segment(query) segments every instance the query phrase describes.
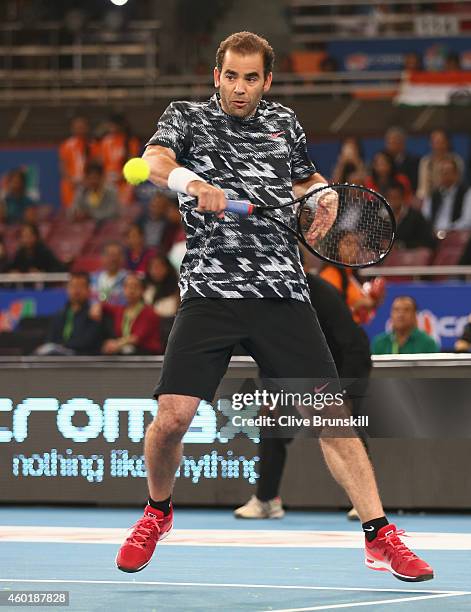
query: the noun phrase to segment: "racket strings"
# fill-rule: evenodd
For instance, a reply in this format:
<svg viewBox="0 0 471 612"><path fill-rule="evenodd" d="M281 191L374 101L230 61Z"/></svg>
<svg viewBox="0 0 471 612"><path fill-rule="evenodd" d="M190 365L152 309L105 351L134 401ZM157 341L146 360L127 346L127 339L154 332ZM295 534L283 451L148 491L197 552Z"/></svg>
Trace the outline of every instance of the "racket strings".
<svg viewBox="0 0 471 612"><path fill-rule="evenodd" d="M366 190L345 185L333 187L338 195L338 210L335 222L323 238L310 245L322 256L334 262L354 266L359 266L379 261L388 253L393 233L393 224L385 203L377 196ZM306 200L298 211L299 227L305 238L307 232L315 220L318 209L317 202L312 198Z"/></svg>

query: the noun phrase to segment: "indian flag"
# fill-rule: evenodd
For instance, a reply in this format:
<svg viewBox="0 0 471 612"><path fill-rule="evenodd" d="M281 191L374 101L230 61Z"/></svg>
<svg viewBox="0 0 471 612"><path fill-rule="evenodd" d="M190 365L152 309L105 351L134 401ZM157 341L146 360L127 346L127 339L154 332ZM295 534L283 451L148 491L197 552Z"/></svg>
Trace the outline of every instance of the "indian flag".
<svg viewBox="0 0 471 612"><path fill-rule="evenodd" d="M471 71L458 71L454 72L405 72L395 102L399 104L418 106L425 106L432 105L443 106L452 103L466 103L471 104Z"/></svg>

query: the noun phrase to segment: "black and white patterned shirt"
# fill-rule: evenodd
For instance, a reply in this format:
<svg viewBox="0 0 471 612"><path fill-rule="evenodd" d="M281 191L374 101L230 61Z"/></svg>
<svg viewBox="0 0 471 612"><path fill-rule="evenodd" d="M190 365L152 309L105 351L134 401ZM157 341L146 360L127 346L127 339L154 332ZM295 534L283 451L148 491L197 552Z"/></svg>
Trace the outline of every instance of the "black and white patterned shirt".
<svg viewBox="0 0 471 612"><path fill-rule="evenodd" d="M230 200L249 200L260 205L272 205L292 200L292 182L309 178L316 170L308 155L305 135L292 110L280 104L262 100L253 116L244 120L225 113L220 106L218 94L205 102L172 102L159 119L157 130L147 144L164 146L173 150L179 164L193 171L210 184L222 189ZM227 211L222 219L213 214L195 213L196 199L179 193L180 208L187 236L187 252L180 271L180 289L182 298L199 297L250 298L278 297L309 301L309 293L299 256L297 239L268 219L256 216L242 217ZM291 207L272 212L282 220L295 226L295 215Z"/></svg>

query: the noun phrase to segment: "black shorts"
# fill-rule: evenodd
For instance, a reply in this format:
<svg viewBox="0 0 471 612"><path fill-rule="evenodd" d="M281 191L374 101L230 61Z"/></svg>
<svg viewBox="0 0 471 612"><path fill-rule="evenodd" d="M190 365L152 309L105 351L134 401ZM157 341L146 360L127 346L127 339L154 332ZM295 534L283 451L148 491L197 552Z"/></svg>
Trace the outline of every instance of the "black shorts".
<svg viewBox="0 0 471 612"><path fill-rule="evenodd" d="M218 386L228 367L234 348L239 344L254 358L264 376L277 379L337 379L337 370L314 310L310 303L290 299L274 298L235 299L215 298L190 298L182 302L169 337L160 380L154 392L155 397L164 394L186 395L212 402Z"/></svg>

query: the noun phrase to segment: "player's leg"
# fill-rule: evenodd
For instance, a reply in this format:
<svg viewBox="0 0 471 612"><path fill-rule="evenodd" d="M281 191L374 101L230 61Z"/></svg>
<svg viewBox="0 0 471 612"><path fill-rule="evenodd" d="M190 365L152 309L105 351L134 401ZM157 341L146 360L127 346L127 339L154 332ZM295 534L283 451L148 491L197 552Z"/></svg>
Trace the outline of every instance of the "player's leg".
<svg viewBox="0 0 471 612"><path fill-rule="evenodd" d="M228 366L234 346L240 341L242 333L240 323L226 307L223 300L204 298L185 301L181 305L169 338L160 380L155 390L155 395L159 401L157 415L147 431L145 441L145 453L150 497L142 518L138 520L119 552L116 561L117 567L123 571L134 572L142 570L150 561L157 543L170 532L173 524L173 512L171 497L175 475L182 454L182 439L194 416L201 399L212 401L216 389Z"/></svg>
<svg viewBox="0 0 471 612"><path fill-rule="evenodd" d="M249 341L249 348L263 371L275 378L287 380L293 379L310 381L315 379L337 381L337 371L332 357L312 306L305 302L290 300L267 300L267 306L264 318L258 317L258 325ZM364 522L384 515L372 467L365 450L355 431L351 429L352 437L342 437L338 438L320 437L321 448L328 467L335 479L345 490ZM275 335L272 330L277 330ZM339 412L339 417L344 415Z"/></svg>
<svg viewBox="0 0 471 612"><path fill-rule="evenodd" d="M183 447L182 440L192 421L201 399L193 397L167 394L159 396L159 404L158 413L146 432L144 447L149 492L151 500L165 500L170 498L173 488L175 475L181 460Z"/></svg>
<svg viewBox="0 0 471 612"><path fill-rule="evenodd" d="M433 569L406 548L398 536L396 526L388 524L381 502L372 466L364 446L353 428L348 438L342 430L342 437L337 437L324 429L320 438L321 448L327 465L333 477L341 485L360 514L366 538L366 563L371 568L391 571L399 580L420 581L433 578ZM266 375L286 379L320 379L331 380L337 378L336 368L314 311L309 303L292 300L262 300L266 303L264 308L253 305L252 319L256 322L245 345Z"/></svg>

